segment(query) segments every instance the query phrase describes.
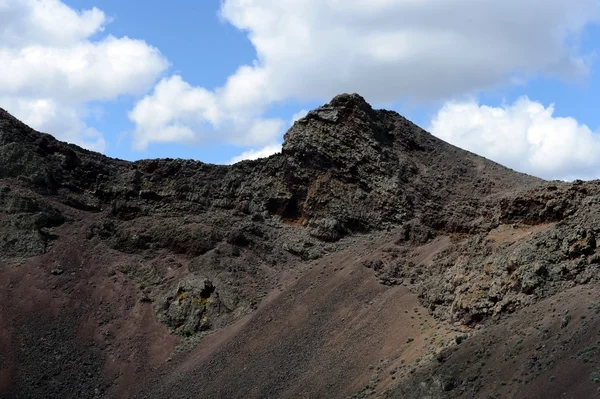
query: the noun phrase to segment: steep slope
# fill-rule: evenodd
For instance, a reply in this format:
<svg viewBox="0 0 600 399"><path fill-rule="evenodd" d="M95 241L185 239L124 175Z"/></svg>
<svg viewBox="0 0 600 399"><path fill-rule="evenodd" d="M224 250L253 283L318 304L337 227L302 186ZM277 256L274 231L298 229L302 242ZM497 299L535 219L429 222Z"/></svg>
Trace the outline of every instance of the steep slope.
<svg viewBox="0 0 600 399"><path fill-rule="evenodd" d="M599 359L600 343L597 335L600 330L599 306L600 292L597 283L570 288L521 310L498 323L489 324L459 345L454 345L439 354L437 358L407 377L387 393L386 397L407 399L418 398L530 398L597 398L600 381Z"/></svg>
<svg viewBox="0 0 600 399"><path fill-rule="evenodd" d="M428 380L425 367L435 367L437 353L452 345L457 332L483 336L508 317L521 318L525 309L579 284L596 282L597 183L549 183L518 173L439 140L392 111L373 110L360 95L339 95L328 104L310 112L287 132L281 155L224 167L177 159L144 160L132 163L108 158L59 141L31 129L0 110L0 301L0 393L8 397L332 397L401 392ZM431 395L461 395L472 387L468 378L455 374L450 385L427 385ZM467 343L431 374L445 376L454 359L470 356Z"/></svg>

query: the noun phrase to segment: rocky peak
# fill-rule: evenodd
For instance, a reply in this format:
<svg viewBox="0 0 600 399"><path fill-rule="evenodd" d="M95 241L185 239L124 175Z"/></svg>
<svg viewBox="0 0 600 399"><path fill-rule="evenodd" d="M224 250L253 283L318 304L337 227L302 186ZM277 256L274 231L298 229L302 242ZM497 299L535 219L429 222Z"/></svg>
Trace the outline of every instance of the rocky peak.
<svg viewBox="0 0 600 399"><path fill-rule="evenodd" d="M320 124L331 125L336 125L347 124L354 125L364 123L369 124L376 121L377 114L361 95L355 94L341 94L333 98L329 103L308 112L306 116L295 123L300 129L291 129L285 137L284 149L288 141L294 141L311 140L313 135L321 133L320 129L309 129ZM297 130L303 130L301 135ZM348 137L342 137L339 139L347 139ZM365 138L370 137L365 134Z"/></svg>
<svg viewBox="0 0 600 399"><path fill-rule="evenodd" d="M405 222L419 215L433 215L437 209L453 201L463 204L471 200L518 186L536 184L539 180L522 175L443 142L394 112L374 109L359 94L342 94L298 120L285 135L282 154L266 159L244 162L231 166L206 165L200 162L166 159L131 163L113 159L55 140L52 136L35 132L3 111L0 115L0 176L20 179L36 192L61 196L60 201L81 209L100 209L109 205L116 215L149 215L162 208L160 204L178 202L178 209L195 214L216 207L227 209L242 209L249 213L266 212L294 223L333 225L337 232L323 235L334 237L355 231L365 231ZM445 228L449 222L435 218L435 228ZM455 218L451 224L464 226L471 219L459 220Z"/></svg>
<svg viewBox="0 0 600 399"><path fill-rule="evenodd" d="M375 111L359 94L342 94L333 98L329 103L309 112L305 117L297 121L291 129L284 135L283 154L306 167L322 167L329 168L334 164L340 166L349 164L375 162L381 155L383 147L389 147L393 140L390 132L393 127L381 118L380 111Z"/></svg>
<svg viewBox="0 0 600 399"><path fill-rule="evenodd" d="M342 107L357 108L367 110L372 110L371 105L360 95L356 93L344 93L336 96L332 99L328 105L332 107Z"/></svg>
<svg viewBox="0 0 600 399"><path fill-rule="evenodd" d="M227 166L177 159L119 161L59 141L31 129L0 109L0 281L4 282L0 291L0 397L77 397L96 391L95 397L241 397L249 393L264 397L298 397L305 380L322 389L303 392L313 397L357 396L350 391L364 378L372 389L384 375L376 390L388 398L490 396L512 397L523 388L522 379L513 378L510 390L498 391L499 381L522 372L533 385L557 387L547 383L554 363L564 360L564 370L573 370L573 358L594 360L599 346L585 348L600 329L597 316L600 291L571 291L576 284L600 287L600 182L548 183L516 172L442 141L392 111L373 110L359 94L342 94L297 122L287 134L282 154ZM578 366L574 371L591 389L575 397L593 397L597 377ZM516 312L562 290L565 294L520 317ZM391 377L403 382L396 396L383 392ZM200 343L203 336L238 321L235 325ZM427 328L407 328L417 316ZM376 285L373 273L382 284L404 286L389 289ZM366 364L378 363L375 379ZM514 311L516 319L494 323ZM519 397L553 397L552 392ZM490 323L483 330L471 329L482 322ZM563 298L570 299L571 308L562 307ZM452 341L451 328L462 331ZM338 372L340 361L349 366ZM544 365L535 359L551 359ZM519 347L507 354L506 347Z"/></svg>
<svg viewBox="0 0 600 399"><path fill-rule="evenodd" d="M344 118L352 115L361 118L375 118L376 114L370 104L361 96L358 94L355 93L351 94L340 94L333 98L329 103L309 112L305 118L301 119L300 123L309 119L314 119L334 123L342 122Z"/></svg>

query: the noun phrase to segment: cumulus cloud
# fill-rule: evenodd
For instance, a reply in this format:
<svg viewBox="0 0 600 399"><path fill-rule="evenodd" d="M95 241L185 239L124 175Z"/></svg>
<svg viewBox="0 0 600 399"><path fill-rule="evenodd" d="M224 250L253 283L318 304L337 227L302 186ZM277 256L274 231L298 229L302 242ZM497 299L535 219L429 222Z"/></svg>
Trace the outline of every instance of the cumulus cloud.
<svg viewBox="0 0 600 399"><path fill-rule="evenodd" d="M191 86L178 75L174 75L159 82L152 93L140 100L129 114L130 119L136 123L136 128L133 134L135 150L145 150L151 142L173 142L203 144L208 143L225 143L240 146L262 146L272 143L282 132L286 124L283 120L271 118L261 118L259 112L255 110L256 104L246 98L240 93L240 98L232 98L197 87ZM249 91L247 97L252 97L255 92Z"/></svg>
<svg viewBox="0 0 600 399"><path fill-rule="evenodd" d="M257 63L239 77L250 80L256 75L269 77L263 96L268 99L296 98L305 99L326 99L342 92L359 92L372 102L394 101L402 97L437 99L509 82L515 75L532 73L581 74L587 70L585 57L578 55L568 43L573 42L586 24L598 20L599 10L596 0L543 0L525 1L517 0L426 0L422 1L302 0L225 0L222 6L222 17L246 33L257 51Z"/></svg>
<svg viewBox="0 0 600 399"><path fill-rule="evenodd" d="M60 1L56 0L1 0L0 5L0 42L4 46L19 48L25 47L33 43L49 46L67 46L84 40L93 34L104 29L107 19L104 13L96 8L79 12L69 7Z"/></svg>
<svg viewBox="0 0 600 399"><path fill-rule="evenodd" d="M253 149L246 151L239 155L232 158L227 164L233 164L245 160L251 160L268 157L272 155L281 151L282 145L280 144L273 144L264 147L260 149Z"/></svg>
<svg viewBox="0 0 600 399"><path fill-rule="evenodd" d="M49 132L60 138L61 140L80 145L91 150L102 152L106 149L106 143L104 138L100 132L88 126L82 121L82 117L87 114L87 110L73 107L66 107L51 99L29 99L9 97L0 97L0 103L23 121L40 131Z"/></svg>
<svg viewBox="0 0 600 399"><path fill-rule="evenodd" d="M257 148L275 133L276 121L260 121L270 105L291 99L303 101L326 100L342 92L359 92L373 103L386 103L408 98L425 100L447 98L503 84L511 84L533 74L580 76L587 74L586 54L577 53L578 38L585 26L598 21L599 11L597 0L531 0L428 0L416 1L372 0L223 0L220 11L221 18L246 33L256 52L256 60L250 65L243 65L216 90L188 86L179 76L166 79L130 113L130 117L137 125L134 139L138 148L144 148L151 142L191 140L206 140L210 134L229 143L242 142ZM182 106L160 92L166 87L196 99L194 107ZM151 110L160 110L160 119ZM243 130L243 123L252 128Z"/></svg>
<svg viewBox="0 0 600 399"><path fill-rule="evenodd" d="M476 101L452 102L445 104L431 122L430 131L440 138L460 147L481 155L519 171L549 179L572 180L576 178L591 179L600 177L600 132L594 132L587 126L570 117L554 117L554 105L545 106L524 96L512 104L508 104L497 107L479 105Z"/></svg>
<svg viewBox="0 0 600 399"><path fill-rule="evenodd" d="M105 142L101 134L87 126L84 121L87 114L86 104L92 101L112 100L122 95L139 95L148 91L169 64L158 50L139 40L109 36L93 41L92 36L103 31L109 21L103 12L96 8L78 12L58 0L0 0L0 105L34 128L51 133L58 138L92 149L101 151L105 150Z"/></svg>

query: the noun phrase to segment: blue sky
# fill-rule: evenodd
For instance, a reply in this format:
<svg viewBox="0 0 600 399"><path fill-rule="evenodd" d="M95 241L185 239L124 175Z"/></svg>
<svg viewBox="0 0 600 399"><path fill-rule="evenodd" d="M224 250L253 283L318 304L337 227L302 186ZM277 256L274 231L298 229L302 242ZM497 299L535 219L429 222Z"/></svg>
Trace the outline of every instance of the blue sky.
<svg viewBox="0 0 600 399"><path fill-rule="evenodd" d="M158 48L172 64L170 71L182 74L189 83L213 89L223 84L226 78L234 72L240 64L251 63L256 54L246 35L229 24L221 21L218 16L219 2L215 0L201 1L178 1L175 7L171 2L152 0L145 1L142 8L137 2L110 0L100 2L87 0L73 0L64 2L75 9L88 9L96 6L101 8L112 21L99 36L109 33L118 37L125 36L141 39ZM203 146L188 146L175 143L150 147L145 152L132 152L128 138L119 138L125 133L133 129L134 125L127 117L127 112L133 107L134 99L129 96L118 101L103 105L105 115L99 120L89 119L89 123L110 138L106 153L110 156L130 160L161 157L182 158L190 158L212 163L223 163L241 152L239 147L232 146L222 146L207 148ZM291 115L296 111L283 110Z"/></svg>
<svg viewBox="0 0 600 399"><path fill-rule="evenodd" d="M0 32L0 60L9 73L5 81L0 80L0 105L33 127L117 158L132 160L158 157L191 158L214 164L276 152L293 117L324 103L340 92L358 92L376 107L392 108L443 139L524 172L552 179L600 178L600 70L596 54L600 41L599 11L597 0L542 0L520 1L425 0L420 4L403 1L322 0L218 0L169 2L150 0L143 3L108 0L9 0L0 9L0 21L9 27Z"/></svg>

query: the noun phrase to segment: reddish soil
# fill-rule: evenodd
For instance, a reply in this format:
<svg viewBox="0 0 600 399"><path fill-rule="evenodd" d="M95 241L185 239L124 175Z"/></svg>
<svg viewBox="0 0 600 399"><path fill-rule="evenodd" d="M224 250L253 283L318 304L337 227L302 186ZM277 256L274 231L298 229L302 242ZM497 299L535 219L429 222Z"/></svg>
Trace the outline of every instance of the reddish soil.
<svg viewBox="0 0 600 399"><path fill-rule="evenodd" d="M93 218L63 207L69 216L80 220L67 228L57 229L61 237L46 254L26 260L21 264L7 264L0 268L0 303L11 304L0 309L0 348L4 349L0 358L0 390L5 396L16 386L20 387L26 382L35 381L39 384L48 384L49 396L60 395L52 389L62 390L65 386L53 387L52 375L45 375L42 366L45 362L59 363L63 355L52 340L62 337L68 340L70 350L87 352L92 356L86 376L91 373L84 387L68 388L75 394L90 385L88 389L101 393L107 391L118 397L130 396L133 381L138 382L168 358L178 340L157 320L151 305L138 301L136 283L120 273L111 275L112 267L122 262L140 261L133 256L126 257L106 248L96 247L81 239ZM55 365L48 371L63 379L67 373L80 374L76 360L68 358L65 364ZM20 370L39 370L34 374L23 375ZM32 322L37 326L30 328Z"/></svg>
<svg viewBox="0 0 600 399"><path fill-rule="evenodd" d="M312 262L310 269L296 281L281 290L274 291L255 313L206 338L192 353L175 357L168 371L141 396L164 397L178 397L182 391L196 397L278 397L287 398L310 397L342 397L355 393L368 384L374 373L379 375L379 388L384 389L392 380L389 371L401 363L411 363L425 351L428 344L424 341L436 332L440 340L447 334L447 330L434 321L419 304L416 297L403 287L386 287L377 282L372 272L362 265L363 259L378 256L362 246ZM156 386L164 387L157 391Z"/></svg>

